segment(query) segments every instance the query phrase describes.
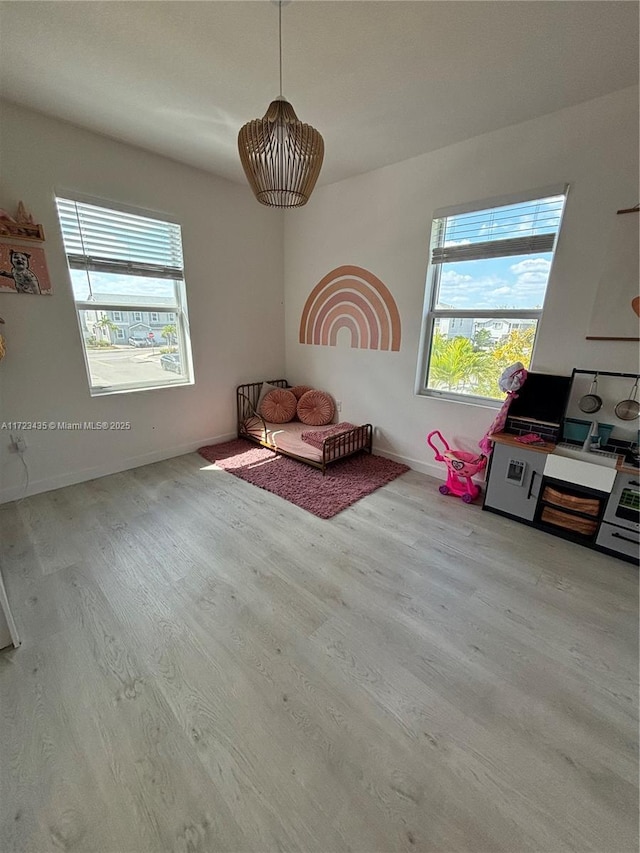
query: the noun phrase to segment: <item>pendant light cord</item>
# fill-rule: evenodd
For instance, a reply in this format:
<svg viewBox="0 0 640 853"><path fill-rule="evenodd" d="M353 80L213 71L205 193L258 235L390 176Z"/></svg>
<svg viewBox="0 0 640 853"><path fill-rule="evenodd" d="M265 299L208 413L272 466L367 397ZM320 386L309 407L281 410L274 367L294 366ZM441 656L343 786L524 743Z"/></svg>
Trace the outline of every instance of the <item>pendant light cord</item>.
<svg viewBox="0 0 640 853"><path fill-rule="evenodd" d="M280 94L281 99L282 97L282 26L281 22L282 4L282 0L279 0L278 4L279 14L279 74Z"/></svg>

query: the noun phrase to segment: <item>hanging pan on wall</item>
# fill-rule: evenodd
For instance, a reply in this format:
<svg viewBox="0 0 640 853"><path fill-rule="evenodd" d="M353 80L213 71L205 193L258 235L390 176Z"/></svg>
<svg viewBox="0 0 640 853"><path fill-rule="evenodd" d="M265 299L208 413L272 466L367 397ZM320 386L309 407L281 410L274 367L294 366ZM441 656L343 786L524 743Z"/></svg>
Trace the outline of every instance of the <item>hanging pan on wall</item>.
<svg viewBox="0 0 640 853"><path fill-rule="evenodd" d="M638 379L637 377L632 388L631 393L629 398L621 401L616 405L614 411L617 418L626 421L630 421L636 419L640 413L640 404L637 400L638 384Z"/></svg>
<svg viewBox="0 0 640 853"><path fill-rule="evenodd" d="M592 414L600 410L603 404L602 398L597 393L597 379L598 375L597 372L594 376L589 393L581 397L578 404L581 411L585 413Z"/></svg>

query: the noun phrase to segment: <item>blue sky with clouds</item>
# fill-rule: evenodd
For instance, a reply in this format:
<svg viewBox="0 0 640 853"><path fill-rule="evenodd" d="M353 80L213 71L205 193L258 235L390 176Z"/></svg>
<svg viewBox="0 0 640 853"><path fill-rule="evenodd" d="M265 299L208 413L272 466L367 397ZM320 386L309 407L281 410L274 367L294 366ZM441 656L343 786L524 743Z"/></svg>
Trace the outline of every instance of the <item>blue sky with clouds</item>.
<svg viewBox="0 0 640 853"><path fill-rule="evenodd" d="M92 271L88 274L84 271L72 269L71 275L74 294L77 300L87 300L90 296L90 291L88 279L89 274L91 280L91 290L96 299L111 299L116 302L134 302L152 305L166 305L175 304L175 283L171 280L106 273L100 273Z"/></svg>
<svg viewBox="0 0 640 853"><path fill-rule="evenodd" d="M443 264L438 297L438 307L450 307L463 309L520 308L532 309L542 307L551 265L551 252L532 255L477 260Z"/></svg>

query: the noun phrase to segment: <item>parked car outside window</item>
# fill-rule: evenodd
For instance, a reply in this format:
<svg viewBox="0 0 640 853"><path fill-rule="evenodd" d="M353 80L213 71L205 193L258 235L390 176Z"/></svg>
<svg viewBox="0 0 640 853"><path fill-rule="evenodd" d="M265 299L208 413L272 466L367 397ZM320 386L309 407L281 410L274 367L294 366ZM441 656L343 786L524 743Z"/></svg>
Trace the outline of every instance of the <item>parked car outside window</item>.
<svg viewBox="0 0 640 853"><path fill-rule="evenodd" d="M160 361L160 365L165 370L180 373L182 372L180 359L180 355L177 353L169 353L161 356Z"/></svg>

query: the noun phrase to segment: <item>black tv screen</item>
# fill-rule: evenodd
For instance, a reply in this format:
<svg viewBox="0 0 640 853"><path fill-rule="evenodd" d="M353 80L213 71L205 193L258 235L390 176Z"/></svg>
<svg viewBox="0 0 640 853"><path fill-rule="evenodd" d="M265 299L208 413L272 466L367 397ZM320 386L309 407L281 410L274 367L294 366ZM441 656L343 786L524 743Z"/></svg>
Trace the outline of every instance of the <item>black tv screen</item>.
<svg viewBox="0 0 640 853"><path fill-rule="evenodd" d="M518 391L518 397L512 400L509 410L509 416L528 418L532 418L554 424L560 424L564 416L568 400L572 380L570 376L563 376L530 372L524 384Z"/></svg>

